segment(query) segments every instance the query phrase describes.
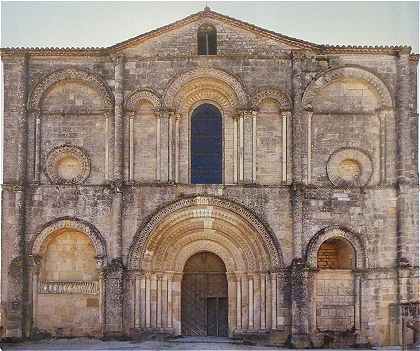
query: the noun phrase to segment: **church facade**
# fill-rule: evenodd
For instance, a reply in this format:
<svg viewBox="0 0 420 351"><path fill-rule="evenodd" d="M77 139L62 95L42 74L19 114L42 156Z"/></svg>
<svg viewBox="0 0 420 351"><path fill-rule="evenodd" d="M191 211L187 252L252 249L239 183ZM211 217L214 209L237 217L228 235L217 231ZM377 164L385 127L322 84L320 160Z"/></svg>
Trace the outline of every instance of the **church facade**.
<svg viewBox="0 0 420 351"><path fill-rule="evenodd" d="M408 47L345 47L320 45L284 36L211 11L207 9L174 23L107 48L1 49L4 72L4 182L2 194L2 250L1 301L5 337L31 337L36 335L79 336L205 335L253 338L297 346L348 345L395 345L401 343L401 304L418 301L418 203L416 77L418 58Z"/></svg>

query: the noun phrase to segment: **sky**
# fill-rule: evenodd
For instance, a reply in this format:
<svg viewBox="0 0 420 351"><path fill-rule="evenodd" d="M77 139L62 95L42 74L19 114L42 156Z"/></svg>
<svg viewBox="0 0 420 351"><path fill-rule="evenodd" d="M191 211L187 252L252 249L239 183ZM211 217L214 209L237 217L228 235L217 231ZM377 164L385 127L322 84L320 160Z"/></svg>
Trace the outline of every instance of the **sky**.
<svg viewBox="0 0 420 351"><path fill-rule="evenodd" d="M17 2L1 1L1 47L65 47L108 46L157 28L202 10L207 2L203 1L180 2L176 1L132 2ZM410 45L417 54L419 50L418 28L419 18L419 2L282 2L209 1L208 6L215 11L286 35L321 44L382 45Z"/></svg>

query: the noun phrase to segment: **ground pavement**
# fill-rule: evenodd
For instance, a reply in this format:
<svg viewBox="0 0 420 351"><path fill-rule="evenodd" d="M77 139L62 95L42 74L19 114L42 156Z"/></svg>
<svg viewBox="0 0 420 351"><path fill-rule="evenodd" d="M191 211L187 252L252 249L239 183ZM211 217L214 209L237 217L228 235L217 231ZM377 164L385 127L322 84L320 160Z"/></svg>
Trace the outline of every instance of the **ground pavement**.
<svg viewBox="0 0 420 351"><path fill-rule="evenodd" d="M209 337L205 338L195 337L188 337L174 339L167 341L103 341L96 339L83 338L69 339L53 339L34 342L25 342L17 344L0 344L1 351L12 350L17 350L22 351L31 350L61 350L115 350L119 351L124 350L200 350L202 351L209 350L288 350L288 349L263 346L248 345L241 342L226 338L215 338ZM376 350L400 350L400 347L387 347ZM364 351L361 348L356 351ZM345 350L352 351L350 348ZM324 349L317 351L326 351ZM312 351L316 351L314 348Z"/></svg>

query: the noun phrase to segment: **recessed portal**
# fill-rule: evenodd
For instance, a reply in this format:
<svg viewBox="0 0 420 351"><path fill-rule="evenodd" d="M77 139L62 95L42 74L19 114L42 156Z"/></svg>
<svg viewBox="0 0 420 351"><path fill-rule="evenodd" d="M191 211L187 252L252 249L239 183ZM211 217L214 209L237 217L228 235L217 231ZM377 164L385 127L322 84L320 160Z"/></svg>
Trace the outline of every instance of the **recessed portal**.
<svg viewBox="0 0 420 351"><path fill-rule="evenodd" d="M189 258L185 265L182 283L181 319L182 334L186 336L228 336L228 292L226 274L226 268L222 260L215 254L208 252L200 252Z"/></svg>

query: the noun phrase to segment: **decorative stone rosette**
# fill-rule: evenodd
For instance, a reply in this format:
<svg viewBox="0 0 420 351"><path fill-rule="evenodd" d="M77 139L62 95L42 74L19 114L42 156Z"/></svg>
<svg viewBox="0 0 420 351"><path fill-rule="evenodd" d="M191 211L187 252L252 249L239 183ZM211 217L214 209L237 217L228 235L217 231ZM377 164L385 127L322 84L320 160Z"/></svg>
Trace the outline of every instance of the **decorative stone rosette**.
<svg viewBox="0 0 420 351"><path fill-rule="evenodd" d="M343 148L332 153L327 163L327 174L330 181L334 186L341 187L361 187L367 185L372 175L373 168L371 158L363 151L352 148Z"/></svg>
<svg viewBox="0 0 420 351"><path fill-rule="evenodd" d="M51 150L47 157L45 172L49 180L54 184L81 184L87 179L90 173L90 160L85 150L79 147L71 145L61 145Z"/></svg>

